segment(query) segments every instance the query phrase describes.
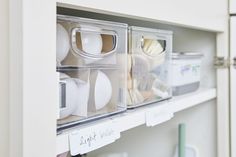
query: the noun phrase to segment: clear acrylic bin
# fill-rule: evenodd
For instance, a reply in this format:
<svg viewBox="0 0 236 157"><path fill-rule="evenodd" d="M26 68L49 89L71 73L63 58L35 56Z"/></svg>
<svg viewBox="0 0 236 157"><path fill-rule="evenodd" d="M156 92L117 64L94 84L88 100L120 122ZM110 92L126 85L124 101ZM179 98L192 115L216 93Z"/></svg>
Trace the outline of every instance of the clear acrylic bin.
<svg viewBox="0 0 236 157"><path fill-rule="evenodd" d="M167 99L172 96L171 85L171 64L172 42L172 32L170 31L161 30L131 26L129 29L129 44L128 63L127 67L128 71L127 92L127 102L128 108L132 108L145 105Z"/></svg>
<svg viewBox="0 0 236 157"><path fill-rule="evenodd" d="M126 110L126 95L127 69L126 71L127 63L127 24L111 22L90 19L68 16L58 15L57 22L57 70L60 74L59 88L60 90L60 112L58 122L58 129L66 128L80 123L108 116L117 113L122 112Z"/></svg>
<svg viewBox="0 0 236 157"><path fill-rule="evenodd" d="M172 53L172 68L173 76L175 76L175 80L174 78L172 82L172 87L173 95L176 96L185 94L196 91L199 87L200 86L201 70L201 66L203 55L203 54L198 52L194 52L188 51L190 52L176 52Z"/></svg>

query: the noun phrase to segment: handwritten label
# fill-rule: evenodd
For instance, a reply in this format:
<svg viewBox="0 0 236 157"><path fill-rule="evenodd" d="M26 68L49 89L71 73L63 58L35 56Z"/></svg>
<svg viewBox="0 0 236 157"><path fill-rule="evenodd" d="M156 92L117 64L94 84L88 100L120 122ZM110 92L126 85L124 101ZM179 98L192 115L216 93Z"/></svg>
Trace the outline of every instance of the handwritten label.
<svg viewBox="0 0 236 157"><path fill-rule="evenodd" d="M80 154L84 154L94 150L111 143L115 141L116 139L120 138L120 133L116 128L113 122L111 121L107 121L109 122L105 122L82 128L79 129L70 133L69 136L70 151L72 156L74 156Z"/></svg>
<svg viewBox="0 0 236 157"><path fill-rule="evenodd" d="M146 126L151 127L159 124L169 120L174 116L173 112L169 111L165 109L159 109L153 110L154 109L147 111L145 117L146 115Z"/></svg>

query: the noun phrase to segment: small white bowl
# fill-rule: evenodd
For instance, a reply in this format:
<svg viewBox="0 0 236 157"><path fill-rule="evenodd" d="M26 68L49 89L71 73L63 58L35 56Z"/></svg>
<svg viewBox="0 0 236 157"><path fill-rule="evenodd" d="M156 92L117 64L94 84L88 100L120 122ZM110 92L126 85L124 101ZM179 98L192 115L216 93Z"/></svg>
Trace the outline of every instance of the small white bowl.
<svg viewBox="0 0 236 157"><path fill-rule="evenodd" d="M91 54L96 55L101 54L102 48L102 40L101 35L97 34L87 33L81 33L82 45L83 51L89 54Z"/></svg>
<svg viewBox="0 0 236 157"><path fill-rule="evenodd" d="M82 47L83 51L89 54L97 55L101 54L103 44L102 42L102 38L100 34L95 32L84 32L82 31L81 34ZM93 31L99 31L99 28L95 27L87 26L83 26L82 25L82 30L88 31L90 30ZM83 29L83 27L84 27L86 28Z"/></svg>

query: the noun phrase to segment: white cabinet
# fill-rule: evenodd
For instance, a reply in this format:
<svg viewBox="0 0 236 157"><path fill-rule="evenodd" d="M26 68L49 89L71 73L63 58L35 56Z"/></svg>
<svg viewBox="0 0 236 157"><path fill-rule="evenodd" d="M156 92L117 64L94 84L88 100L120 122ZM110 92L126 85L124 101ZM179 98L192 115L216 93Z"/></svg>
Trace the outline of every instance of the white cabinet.
<svg viewBox="0 0 236 157"><path fill-rule="evenodd" d="M236 113L235 115L236 107L236 99L235 95L236 91L236 71L235 66L232 65L230 68L230 82L231 84L230 89L231 95L230 95L231 113L231 151L232 157L236 157L236 149L235 151L236 145L236 133L235 135L236 127ZM235 46L236 38L236 17L234 16L233 15L230 19L230 57L232 61L236 56L236 44Z"/></svg>
<svg viewBox="0 0 236 157"><path fill-rule="evenodd" d="M8 53L9 49L8 45L9 43L9 36L8 38L9 32L8 34L9 29L8 20L9 20L8 7L8 0L2 0L0 6L0 16L1 20L0 23L1 27L0 32L1 36L0 37L0 51L1 49L0 58L0 65L1 63L0 69L1 73L0 82L1 89L0 87L0 121L1 127L0 132L1 136L0 145L0 151L2 156L4 156L8 157L9 155L8 147L9 125L9 114L8 116L9 108L9 81L9 72L8 74L9 68L9 57Z"/></svg>
<svg viewBox="0 0 236 157"><path fill-rule="evenodd" d="M236 0L230 0L229 3L230 1L229 10L230 14L235 14L236 12Z"/></svg>
<svg viewBox="0 0 236 157"><path fill-rule="evenodd" d="M10 110L9 115L10 121L9 144L10 148L9 149L10 157L29 157L33 156L38 157L42 156L47 157L55 157L56 147L56 120L55 120L58 101L57 78L55 70L56 60L55 62L56 52L56 3L53 1L42 0L44 1L11 0L9 3L10 13L9 21L10 27L10 46L9 58L10 60L9 80L10 86Z"/></svg>
<svg viewBox="0 0 236 157"><path fill-rule="evenodd" d="M10 0L10 86L10 150L10 157L43 157L55 157L56 154L69 150L68 138L67 134L56 135L56 112L59 98L58 94L57 77L55 66L56 62L56 6L72 8L79 10L91 11L97 13L104 13L108 15L114 15L114 19L123 19L116 16L125 17L126 21L133 23L137 20L141 23L145 24L145 20L149 27L157 27L155 23L173 24L173 28L178 26L185 27L187 34L189 28L194 29L189 35L197 35L199 30L206 30L201 33L209 35L215 49L211 49L211 53L207 54L212 60L215 55L227 57L228 53L227 18L227 2L219 0L202 0L198 1L194 0L168 1L158 1L150 0L141 2L133 1L109 1L103 0L96 2L90 0L86 1L76 0L59 0L58 2L45 0L38 1L22 0ZM212 74L210 77L217 81L216 85L188 96L172 100L166 104L166 110L175 105L172 112L174 113L212 99L217 98L217 134L218 144L217 151L218 157L229 157L229 139L228 112L229 102L228 97L229 81L229 73L228 69L218 69L216 75ZM120 127L120 131L128 130L145 123L145 110L140 109L136 112L123 114L114 119ZM190 44L182 45L181 49L187 49L192 48L198 50L204 50L201 46L202 43L207 50L207 43L210 41L198 40L199 45ZM176 44L182 41L177 40ZM213 70L213 63L211 65Z"/></svg>

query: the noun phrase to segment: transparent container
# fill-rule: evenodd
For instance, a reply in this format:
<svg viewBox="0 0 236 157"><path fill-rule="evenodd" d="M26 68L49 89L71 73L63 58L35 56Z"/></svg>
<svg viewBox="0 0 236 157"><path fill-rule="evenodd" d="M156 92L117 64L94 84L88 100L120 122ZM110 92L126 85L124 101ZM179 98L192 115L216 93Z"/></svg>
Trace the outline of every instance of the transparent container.
<svg viewBox="0 0 236 157"><path fill-rule="evenodd" d="M128 108L132 108L141 106L156 102L170 98L172 96L171 83L171 64L172 42L172 32L170 31L161 30L131 26L129 29L129 45L128 62L128 66L127 96L127 102Z"/></svg>
<svg viewBox="0 0 236 157"><path fill-rule="evenodd" d="M60 74L59 88L60 90L60 110L58 122L58 129L66 128L81 123L93 120L111 115L122 112L126 110L126 105L127 59L127 25L125 24L77 17L58 15L57 20L57 70Z"/></svg>
<svg viewBox="0 0 236 157"><path fill-rule="evenodd" d="M172 81L172 87L173 95L176 96L181 95L192 92L196 91L199 87L200 86L201 70L201 66L202 62L203 54L198 52L192 52L188 51L190 52L178 52L172 53L172 68L173 76L175 76L175 77Z"/></svg>

